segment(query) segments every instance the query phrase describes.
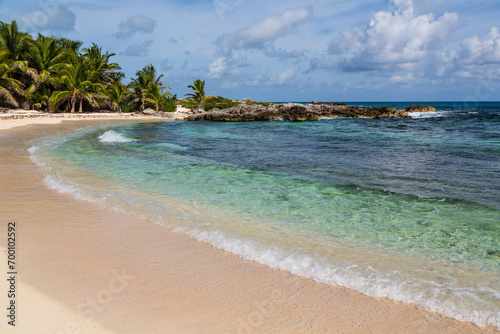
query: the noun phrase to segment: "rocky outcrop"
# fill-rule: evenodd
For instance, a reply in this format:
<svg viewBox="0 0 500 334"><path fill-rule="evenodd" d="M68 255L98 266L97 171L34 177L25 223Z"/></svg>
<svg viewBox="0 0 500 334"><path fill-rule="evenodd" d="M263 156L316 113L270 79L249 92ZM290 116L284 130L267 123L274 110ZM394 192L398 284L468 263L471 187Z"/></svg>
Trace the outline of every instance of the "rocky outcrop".
<svg viewBox="0 0 500 334"><path fill-rule="evenodd" d="M434 107L427 105L422 106L416 105L411 105L405 110L408 112L435 112L436 110Z"/></svg>
<svg viewBox="0 0 500 334"><path fill-rule="evenodd" d="M141 113L145 115L153 115L157 113L156 111L150 108L148 108L141 111Z"/></svg>
<svg viewBox="0 0 500 334"><path fill-rule="evenodd" d="M398 110L388 107L371 107L349 106L344 103L338 103L328 102L324 103L316 102L307 105L290 103L279 105L274 105L264 106L256 104L250 105L244 104L234 107L222 110L218 109L214 109L208 112L191 115L186 118L186 120L195 121L203 120L212 121L229 121L236 122L259 121L270 121L280 119L287 121L296 122L316 120L322 118L346 117L355 118L370 118L374 119L384 117L409 117L407 112L403 110Z"/></svg>

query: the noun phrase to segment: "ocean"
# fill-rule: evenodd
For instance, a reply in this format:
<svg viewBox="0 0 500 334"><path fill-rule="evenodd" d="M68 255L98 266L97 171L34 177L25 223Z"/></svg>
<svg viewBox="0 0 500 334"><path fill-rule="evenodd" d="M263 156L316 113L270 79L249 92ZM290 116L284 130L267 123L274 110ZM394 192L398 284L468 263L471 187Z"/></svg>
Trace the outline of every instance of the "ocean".
<svg viewBox="0 0 500 334"><path fill-rule="evenodd" d="M324 283L346 287L370 296L403 302L459 320L500 329L500 103L492 102L469 104L454 102L429 102L438 112L411 114L412 118L355 119L338 118L299 123L279 122L230 123L158 121L117 123L83 128L69 135L56 135L35 141L30 151L32 159L46 171L45 183L50 187L81 199L95 202L112 210L137 216L251 260ZM353 105L406 107L412 103L348 103Z"/></svg>

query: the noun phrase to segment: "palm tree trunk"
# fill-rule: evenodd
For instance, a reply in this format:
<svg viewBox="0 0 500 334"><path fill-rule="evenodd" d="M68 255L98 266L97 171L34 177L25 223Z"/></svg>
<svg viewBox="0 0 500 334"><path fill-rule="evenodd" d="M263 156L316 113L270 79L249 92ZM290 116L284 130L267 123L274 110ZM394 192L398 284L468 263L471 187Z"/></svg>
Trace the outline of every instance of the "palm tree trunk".
<svg viewBox="0 0 500 334"><path fill-rule="evenodd" d="M197 110L204 110L204 106L203 99L201 99L197 105L196 105L194 109Z"/></svg>
<svg viewBox="0 0 500 334"><path fill-rule="evenodd" d="M83 101L83 97L80 101L80 106L79 113L82 113L83 111L82 107Z"/></svg>
<svg viewBox="0 0 500 334"><path fill-rule="evenodd" d="M71 113L74 113L75 112L75 108L76 100L74 96L71 99Z"/></svg>

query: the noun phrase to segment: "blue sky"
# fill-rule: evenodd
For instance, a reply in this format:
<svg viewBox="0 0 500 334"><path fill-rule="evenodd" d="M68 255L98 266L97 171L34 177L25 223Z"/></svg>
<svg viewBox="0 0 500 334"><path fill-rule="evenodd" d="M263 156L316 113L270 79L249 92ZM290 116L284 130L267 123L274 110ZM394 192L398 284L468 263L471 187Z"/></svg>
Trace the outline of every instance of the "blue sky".
<svg viewBox="0 0 500 334"><path fill-rule="evenodd" d="M351 0L288 1L260 0L187 0L122 1L96 0L64 1L0 0L0 20L7 22L15 18L23 30L79 40L89 47L94 42L117 55L113 59L121 65L129 81L136 71L151 63L164 75L163 83L172 87L172 92L180 97L190 90L186 87L195 79L206 80L206 93L237 99L248 98L263 101L440 101L500 101L500 2L496 0Z"/></svg>

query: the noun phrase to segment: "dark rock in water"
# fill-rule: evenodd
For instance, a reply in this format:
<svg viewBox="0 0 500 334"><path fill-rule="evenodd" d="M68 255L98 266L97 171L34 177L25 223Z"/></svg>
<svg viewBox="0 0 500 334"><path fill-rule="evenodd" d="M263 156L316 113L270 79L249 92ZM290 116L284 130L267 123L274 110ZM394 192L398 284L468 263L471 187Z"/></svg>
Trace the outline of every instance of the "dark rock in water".
<svg viewBox="0 0 500 334"><path fill-rule="evenodd" d="M339 103L327 102L325 103L316 102L306 105L294 103L288 103L281 105L274 105L264 106L256 104L250 105L244 104L226 109L220 110L215 108L209 112L205 112L188 116L186 120L193 121L203 120L212 121L230 121L234 122L257 121L270 121L278 119L282 119L286 121L296 122L316 120L320 118L331 118L340 117L363 118L400 117L409 117L407 112L403 110L398 110L388 107L372 107L348 106L344 103Z"/></svg>
<svg viewBox="0 0 500 334"><path fill-rule="evenodd" d="M411 105L405 110L408 112L434 112L437 110L433 107L428 105L422 106L415 105Z"/></svg>

